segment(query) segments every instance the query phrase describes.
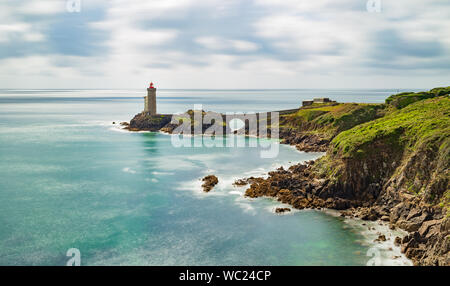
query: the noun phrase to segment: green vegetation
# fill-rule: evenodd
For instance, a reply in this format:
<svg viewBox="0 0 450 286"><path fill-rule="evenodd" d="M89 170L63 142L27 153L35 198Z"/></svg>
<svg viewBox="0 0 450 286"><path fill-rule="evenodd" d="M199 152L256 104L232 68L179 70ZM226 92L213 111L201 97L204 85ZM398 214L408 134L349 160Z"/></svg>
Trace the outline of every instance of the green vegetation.
<svg viewBox="0 0 450 286"><path fill-rule="evenodd" d="M427 144L441 143L445 140L450 140L450 99L447 97L436 97L411 104L405 108L392 112L385 116L376 120L357 126L341 133L332 140L333 154L339 154L344 157L362 156L373 151L378 152L373 148L375 143L381 143L392 150L404 147L413 148L420 145Z"/></svg>
<svg viewBox="0 0 450 286"><path fill-rule="evenodd" d="M447 217L450 217L450 190L447 190L442 197L440 205L444 210L445 212Z"/></svg>
<svg viewBox="0 0 450 286"><path fill-rule="evenodd" d="M364 150L356 147L370 142L375 139L384 138L393 147L402 143L401 137L407 132L406 136L417 134L423 137L439 133L443 126L448 125L448 115L442 116L447 110L450 87L440 87L424 92L405 92L392 95L386 99L386 104L329 103L315 103L310 106L302 107L298 111L280 115L280 127L297 130L307 134L316 134L327 140L332 140L338 133L340 138L334 141L336 151L340 150L347 154L358 152L361 156ZM441 98L436 101L432 101L425 105L407 109L411 104L435 98ZM438 110L434 110L433 104L436 102ZM341 132L357 128L347 133ZM399 111L406 108L405 112Z"/></svg>
<svg viewBox="0 0 450 286"><path fill-rule="evenodd" d="M346 186L347 190L352 189L355 195L371 198L372 194L363 190L384 186L392 187L396 190L403 191L420 198L424 203L442 208L448 217L450 217L450 177L449 173L450 159L450 87L432 89L428 92L412 93L402 93L390 96L383 105L359 105L353 107L343 104L330 107L316 108L305 110L300 109L297 113L290 116L302 124L306 122L315 122L315 131L324 132L343 130L332 139L327 154L316 161L314 165L314 169L317 175L339 186ZM347 118L351 113L354 118ZM362 125L357 123L363 121Z"/></svg>
<svg viewBox="0 0 450 286"><path fill-rule="evenodd" d="M280 119L280 127L297 129L308 132L320 134L324 137L330 139L340 132L351 128L362 123L373 120L382 116L383 114L383 105L379 104L367 104L345 103L323 106L318 104L317 107L300 108L298 112L285 115L282 115Z"/></svg>
<svg viewBox="0 0 450 286"><path fill-rule="evenodd" d="M450 94L450 87L441 87L439 88L435 88L427 92L416 92L418 93L410 92L406 92L392 95L386 99L386 103L393 106L398 109L403 108L415 102L430 98L433 98L438 96L442 96Z"/></svg>

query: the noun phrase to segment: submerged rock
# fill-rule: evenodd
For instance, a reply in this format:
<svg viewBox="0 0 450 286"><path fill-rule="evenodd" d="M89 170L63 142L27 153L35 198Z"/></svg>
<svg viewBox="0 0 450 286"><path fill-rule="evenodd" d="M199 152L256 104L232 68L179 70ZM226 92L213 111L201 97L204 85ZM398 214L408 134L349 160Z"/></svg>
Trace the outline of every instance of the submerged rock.
<svg viewBox="0 0 450 286"><path fill-rule="evenodd" d="M238 186L244 186L248 184L249 184L249 183L248 179L240 179L236 180L233 184L233 185Z"/></svg>
<svg viewBox="0 0 450 286"><path fill-rule="evenodd" d="M382 242L386 241L386 239L385 235L379 235L377 239L374 240L374 242Z"/></svg>
<svg viewBox="0 0 450 286"><path fill-rule="evenodd" d="M275 211L275 213L282 213L289 212L292 210L289 208L276 208Z"/></svg>

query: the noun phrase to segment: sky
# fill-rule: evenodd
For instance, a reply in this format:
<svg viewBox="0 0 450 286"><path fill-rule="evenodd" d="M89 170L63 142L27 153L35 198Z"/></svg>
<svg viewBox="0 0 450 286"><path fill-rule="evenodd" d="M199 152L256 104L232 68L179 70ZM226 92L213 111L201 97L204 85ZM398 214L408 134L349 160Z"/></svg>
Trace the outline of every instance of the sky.
<svg viewBox="0 0 450 286"><path fill-rule="evenodd" d="M263 0L0 0L0 88L32 89L37 88L145 88L151 80L160 88L262 89L271 88L426 88L450 85L450 1L444 0Z"/></svg>

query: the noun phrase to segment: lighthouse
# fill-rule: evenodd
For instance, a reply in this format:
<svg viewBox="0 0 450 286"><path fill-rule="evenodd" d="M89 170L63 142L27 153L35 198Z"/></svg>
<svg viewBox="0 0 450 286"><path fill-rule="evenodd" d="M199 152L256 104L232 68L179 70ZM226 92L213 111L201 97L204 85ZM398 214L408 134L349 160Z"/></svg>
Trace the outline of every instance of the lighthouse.
<svg viewBox="0 0 450 286"><path fill-rule="evenodd" d="M145 97L145 101L144 112L148 113L151 115L156 115L156 89L151 81L149 88L147 88L147 96Z"/></svg>

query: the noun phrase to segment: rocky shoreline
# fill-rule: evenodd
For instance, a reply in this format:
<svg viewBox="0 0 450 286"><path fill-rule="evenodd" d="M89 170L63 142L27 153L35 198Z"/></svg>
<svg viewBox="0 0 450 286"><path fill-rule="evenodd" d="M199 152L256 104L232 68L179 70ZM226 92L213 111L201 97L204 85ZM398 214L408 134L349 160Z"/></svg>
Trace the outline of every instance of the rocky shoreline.
<svg viewBox="0 0 450 286"><path fill-rule="evenodd" d="M197 111L189 110L183 115L178 115L166 114L151 116L143 112L136 115L129 123L125 122L120 123L126 130L133 131L147 131L156 132L158 131L170 134L177 133L176 128L182 124L182 120L185 116L189 116L189 119L194 122L194 113L197 112L201 113L202 119L208 113L204 111ZM310 134L297 129L279 127L281 128L277 128L278 133L278 137L281 141L281 143L295 146L299 151L312 152L325 152L330 141L316 134ZM225 123L223 127L222 134L235 134L259 137L259 133L251 134L247 125L241 130L235 131L231 130L226 121L226 115L212 112L208 112L209 113L222 117ZM212 124L203 124L199 129L199 134L196 133L193 123L190 134L195 135L205 134L206 130L212 126ZM292 110L278 111L280 113L286 115L294 113L297 109ZM267 131L267 137L271 138L271 130L270 127ZM232 118L243 118L245 115L236 115ZM270 122L270 115L267 120ZM259 114L256 114L258 118L259 121Z"/></svg>
<svg viewBox="0 0 450 286"><path fill-rule="evenodd" d="M424 207L415 203L410 196L404 196L402 201L391 210L381 202L377 201L368 202L349 197L348 199L333 196L337 190L330 190L329 181L316 176L313 167L315 161L310 161L303 164L298 164L290 167L286 170L282 167L274 171L269 172L268 178L254 177L237 180L234 184L239 186L250 185L244 195L251 198L266 197L271 197L296 209L331 209L338 210L342 217L357 218L367 221L379 221L389 224L390 229L400 228L410 233L403 238L397 237L395 239L405 256L413 261L414 265L449 265L448 254L449 243L448 239L450 219L444 217L442 213L438 208ZM379 240L383 239L381 234Z"/></svg>
<svg viewBox="0 0 450 286"><path fill-rule="evenodd" d="M245 178L235 181L236 186L249 186L244 195L251 198L272 197L297 209L332 209L340 211L342 216L370 221L381 221L388 224L391 229L398 228L409 232L404 238L394 238L404 255L413 261L414 265L450 265L449 165L450 161L449 100L450 88L437 88L428 92L399 94L389 97L384 105L352 104L335 104L331 106L315 106L287 111L281 114L278 132L281 143L293 145L300 151L311 152L326 152L325 156L316 160L269 172L267 178ZM145 130L172 133L181 122L173 124L165 115L151 117L142 113L135 116L126 129L134 131ZM192 125L192 135L196 129L203 133L212 125L206 125L196 128ZM231 134L230 128L225 124L222 134ZM237 134L249 135L247 127ZM193 119L194 111L190 110L187 116ZM377 239L384 240L381 234ZM288 211L279 209L278 213ZM201 111L202 117L207 114Z"/></svg>

